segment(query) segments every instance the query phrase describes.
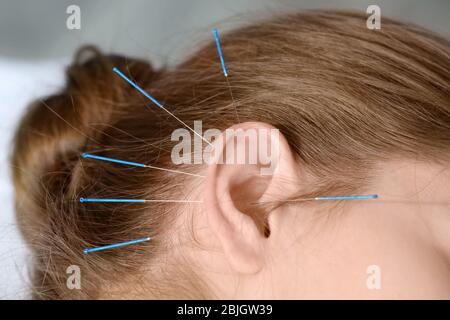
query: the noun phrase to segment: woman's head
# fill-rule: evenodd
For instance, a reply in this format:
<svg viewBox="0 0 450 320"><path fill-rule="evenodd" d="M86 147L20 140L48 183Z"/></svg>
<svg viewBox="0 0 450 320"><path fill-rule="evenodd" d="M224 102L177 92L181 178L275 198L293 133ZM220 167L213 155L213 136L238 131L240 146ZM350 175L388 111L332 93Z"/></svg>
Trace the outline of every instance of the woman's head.
<svg viewBox="0 0 450 320"><path fill-rule="evenodd" d="M217 50L213 41L175 69L155 70L144 61L116 56L105 56L92 47L81 50L67 71L67 85L60 93L32 104L18 128L12 160L17 202L17 216L24 236L32 248L35 269L34 284L37 296L44 298L152 297L171 298L211 297L216 298L376 297L381 292L385 297L417 294L408 278L428 285L422 292L437 295L449 290L423 275L429 269L448 279L449 240L444 228L449 222L448 212L450 147L449 43L420 29L384 19L381 31L367 30L362 14L313 12L279 17L220 36L229 76L226 80L221 72ZM261 163L205 163L195 149L183 149L184 164L174 162L174 131L194 126L194 121L201 121L203 133L209 129L256 130L279 129L279 140L268 139L269 147L280 151L275 170L271 175L260 175ZM300 200L323 195L348 195L367 193L380 194L380 200L322 203ZM79 197L175 200L186 199L199 202L187 203L160 202L136 203L79 203ZM192 173L188 175L172 171L129 166L82 158L82 152L142 163L155 167ZM151 241L111 250L84 255L83 248L126 241L151 236ZM367 267L380 266L386 280L382 291L371 291L366 287ZM161 102L168 111L162 110L112 71L114 66ZM83 282L80 290L67 289L67 267L79 265ZM244 141L225 138L215 151L238 150ZM187 130L193 140L199 137Z"/></svg>

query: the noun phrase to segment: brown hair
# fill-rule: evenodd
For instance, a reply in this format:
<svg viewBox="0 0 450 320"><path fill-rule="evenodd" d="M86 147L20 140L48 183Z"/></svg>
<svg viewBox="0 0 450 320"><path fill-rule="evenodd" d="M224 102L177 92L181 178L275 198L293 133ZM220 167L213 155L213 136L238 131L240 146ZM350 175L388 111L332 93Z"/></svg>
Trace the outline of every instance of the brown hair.
<svg viewBox="0 0 450 320"><path fill-rule="evenodd" d="M79 197L168 198L183 197L185 183L193 178L172 173L82 159L81 152L97 152L101 155L173 169L180 169L169 160L172 147L171 133L181 126L179 122L153 105L127 83L112 72L114 66L119 68L187 124L202 120L204 130L211 128L226 129L237 122L235 108L241 121L259 121L272 124L285 136L299 161L315 178L317 183L307 192L314 194L332 190L336 193L354 192L365 187L377 162L396 157L416 158L447 162L450 155L450 98L448 89L450 73L449 42L418 28L383 19L382 30L368 30L365 25L366 17L360 14L319 11L287 15L239 29L220 38L230 75L229 79L234 101L221 71L216 48L212 42L174 70L155 70L145 61L103 55L93 48L82 49L68 69L66 87L58 94L36 102L28 110L17 131L12 159L17 205L17 219L34 256L34 291L37 298L73 298L130 297L144 290L154 297L169 298L210 297L206 285L196 278L187 261L181 263L182 268L175 269L167 260L172 249L169 234L175 232L173 222L182 209L175 204L121 204L93 203L88 206L78 201ZM156 239L144 243L86 256L82 248L128 240L157 234ZM82 270L82 290L68 290L66 267L77 264ZM196 172L199 167L185 165L182 170Z"/></svg>

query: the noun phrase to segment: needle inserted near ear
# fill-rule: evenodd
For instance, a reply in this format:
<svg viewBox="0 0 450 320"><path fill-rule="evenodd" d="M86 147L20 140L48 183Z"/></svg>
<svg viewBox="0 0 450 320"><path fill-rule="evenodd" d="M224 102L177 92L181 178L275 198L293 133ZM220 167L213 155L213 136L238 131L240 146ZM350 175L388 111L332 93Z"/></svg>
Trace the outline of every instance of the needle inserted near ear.
<svg viewBox="0 0 450 320"><path fill-rule="evenodd" d="M83 197L78 200L82 203L94 202L111 203L149 203L153 202L170 203L204 203L200 200L187 200L165 199L132 199L110 198L83 198ZM314 201L330 201L353 200L364 200L377 199L379 195L375 194L369 195L363 195L341 196L325 196L312 198L308 198L292 200L283 200L289 202ZM265 203L273 201L267 201L263 202L258 203Z"/></svg>
<svg viewBox="0 0 450 320"><path fill-rule="evenodd" d="M376 194L370 194L368 195L361 195L339 196L323 196L311 198L306 198L289 200L281 200L284 202L297 202L316 201L337 201L346 200L344 201L351 200L368 200L377 199L380 197ZM273 202L275 201L263 201L254 203L255 204L268 203Z"/></svg>
<svg viewBox="0 0 450 320"><path fill-rule="evenodd" d="M225 77L228 77L228 73L224 60L222 52L218 35L218 31L216 28L212 30L215 38L216 45L218 52L221 64L222 69Z"/></svg>
<svg viewBox="0 0 450 320"><path fill-rule="evenodd" d="M237 119L239 123L241 122L239 116L233 94L232 92L230 83L228 79L228 71L224 60L222 51L219 39L218 30L216 27L213 31L214 36L218 53L223 73L225 77L228 89L234 106Z"/></svg>
<svg viewBox="0 0 450 320"><path fill-rule="evenodd" d="M360 200L377 199L379 195L375 194L371 194L369 195L363 195L343 196L327 196L315 197L314 200Z"/></svg>
<svg viewBox="0 0 450 320"><path fill-rule="evenodd" d="M151 202L158 203L203 203L202 201L198 200L188 200L166 199L133 199L111 198L83 198L83 197L78 200L82 203L96 202L103 203L153 203Z"/></svg>
<svg viewBox="0 0 450 320"><path fill-rule="evenodd" d="M133 244L141 243L142 242L151 240L151 237L143 237L145 238L141 238L134 240L124 242L113 244L102 246L101 247L87 248L83 250L84 254L87 254L93 252L110 249L121 247Z"/></svg>
<svg viewBox="0 0 450 320"><path fill-rule="evenodd" d="M151 101L157 106L163 110L174 118L184 126L204 141L211 146L213 146L212 143L207 140L196 131L190 127L183 121L167 109L158 101L149 94L121 72L117 67L113 67L113 71L117 74L137 90L143 95Z"/></svg>
<svg viewBox="0 0 450 320"><path fill-rule="evenodd" d="M121 164L126 165L148 168L175 173L183 174L193 176L204 178L204 176L197 174L190 173L177 170L168 169L154 166L148 165L142 163L127 161L111 158L92 154L88 153L83 153L82 156L83 158L87 158L104 161Z"/></svg>

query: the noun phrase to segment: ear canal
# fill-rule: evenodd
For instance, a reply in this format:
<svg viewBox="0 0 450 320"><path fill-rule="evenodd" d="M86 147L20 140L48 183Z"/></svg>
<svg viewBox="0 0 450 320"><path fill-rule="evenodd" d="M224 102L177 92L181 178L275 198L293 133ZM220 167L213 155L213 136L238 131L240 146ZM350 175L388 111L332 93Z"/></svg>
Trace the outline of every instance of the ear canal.
<svg viewBox="0 0 450 320"><path fill-rule="evenodd" d="M230 196L236 208L241 212L251 218L262 236L267 238L270 234L270 228L268 224L268 214L264 208L257 204L259 200L267 189L268 185L267 177L255 175L249 177L243 181L234 183L230 188Z"/></svg>

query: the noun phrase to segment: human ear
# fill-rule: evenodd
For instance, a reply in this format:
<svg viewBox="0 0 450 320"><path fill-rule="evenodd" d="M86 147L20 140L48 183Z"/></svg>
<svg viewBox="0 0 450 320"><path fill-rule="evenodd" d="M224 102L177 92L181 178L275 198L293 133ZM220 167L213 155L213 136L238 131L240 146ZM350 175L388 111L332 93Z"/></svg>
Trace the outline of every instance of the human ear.
<svg viewBox="0 0 450 320"><path fill-rule="evenodd" d="M209 162L206 179L203 201L205 208L209 226L220 242L230 266L237 272L247 274L258 273L264 266L267 251L268 239L271 227L268 221L277 222L254 204L259 201L271 200L275 197L287 196L293 187L285 181L297 179L297 164L286 140L277 129L265 123L253 122L245 122L234 126L224 131L220 137L214 141L213 148L214 155ZM267 163L267 153L265 158L261 155L269 150L271 163Z"/></svg>

